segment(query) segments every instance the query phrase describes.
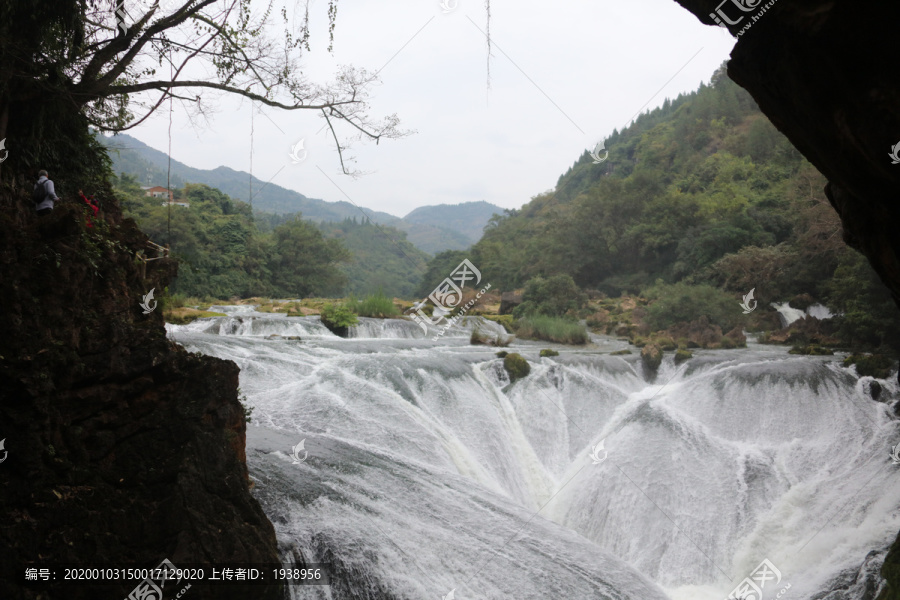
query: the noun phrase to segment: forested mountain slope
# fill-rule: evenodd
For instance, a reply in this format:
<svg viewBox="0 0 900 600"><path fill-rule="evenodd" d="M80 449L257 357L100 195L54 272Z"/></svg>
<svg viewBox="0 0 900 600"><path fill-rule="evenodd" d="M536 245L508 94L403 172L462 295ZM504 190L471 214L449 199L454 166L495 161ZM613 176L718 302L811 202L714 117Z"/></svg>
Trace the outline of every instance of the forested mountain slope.
<svg viewBox="0 0 900 600"><path fill-rule="evenodd" d="M729 292L746 292L754 288L761 305L806 293L843 313L856 336L875 335L879 326L898 332L892 301L864 259L842 242L839 220L823 194L824 179L761 113L751 96L728 78L723 67L714 74L710 83L640 116L630 127L607 137L608 159L596 165L586 150L560 178L554 192L538 195L520 209L492 219L483 237L469 254L489 280L502 289L521 287L532 277L569 274L581 288L594 288L608 294L638 293L657 282L710 283Z"/></svg>

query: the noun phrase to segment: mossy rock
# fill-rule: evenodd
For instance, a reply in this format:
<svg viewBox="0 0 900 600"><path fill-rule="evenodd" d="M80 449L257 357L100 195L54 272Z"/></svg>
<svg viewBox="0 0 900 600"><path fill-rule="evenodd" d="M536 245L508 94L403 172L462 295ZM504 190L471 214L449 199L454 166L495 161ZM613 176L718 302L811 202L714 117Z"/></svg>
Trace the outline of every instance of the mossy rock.
<svg viewBox="0 0 900 600"><path fill-rule="evenodd" d="M789 354L808 355L834 355L833 351L827 348L816 345L800 346L796 345L789 350Z"/></svg>
<svg viewBox="0 0 900 600"><path fill-rule="evenodd" d="M632 353L629 349L622 349L624 350L615 351L610 353L611 356L628 355Z"/></svg>
<svg viewBox="0 0 900 600"><path fill-rule="evenodd" d="M654 344L648 344L641 349L641 358L644 365L649 371L653 372L657 371L662 361L663 354L660 348Z"/></svg>
<svg viewBox="0 0 900 600"><path fill-rule="evenodd" d="M228 316L224 313L198 310L186 307L173 309L164 313L164 318L167 323L182 325L190 323L199 318L218 317Z"/></svg>
<svg viewBox="0 0 900 600"><path fill-rule="evenodd" d="M509 353L506 351L498 351L496 354L497 357L501 358L505 358Z"/></svg>
<svg viewBox="0 0 900 600"><path fill-rule="evenodd" d="M672 351L676 350L677 346L673 338L665 336L653 339L653 343L660 347L661 351Z"/></svg>
<svg viewBox="0 0 900 600"><path fill-rule="evenodd" d="M690 351L680 348L676 350L674 360L675 364L679 364L693 357L693 355Z"/></svg>
<svg viewBox="0 0 900 600"><path fill-rule="evenodd" d="M853 354L842 361L845 368L855 364L857 372L860 376L870 376L881 379L887 378L890 374L891 369L894 363L893 359L883 355L875 354L871 355Z"/></svg>
<svg viewBox="0 0 900 600"><path fill-rule="evenodd" d="M514 382L527 376L530 372L530 366L526 359L517 353L508 353L504 359L504 367L508 374L511 382Z"/></svg>
<svg viewBox="0 0 900 600"><path fill-rule="evenodd" d="M556 351L552 349L542 349L539 354L540 354L540 357L544 357L559 356L559 352Z"/></svg>
<svg viewBox="0 0 900 600"><path fill-rule="evenodd" d="M815 303L815 299L811 295L804 293L795 296L789 300L789 306L796 309L803 311L807 310L811 305Z"/></svg>
<svg viewBox="0 0 900 600"><path fill-rule="evenodd" d="M486 319L497 322L503 326L507 333L514 333L513 324L515 320L512 314L505 314L501 315L481 315Z"/></svg>
<svg viewBox="0 0 900 600"><path fill-rule="evenodd" d="M719 342L720 348L725 349L732 349L737 348L738 344L732 339L728 337L723 336Z"/></svg>

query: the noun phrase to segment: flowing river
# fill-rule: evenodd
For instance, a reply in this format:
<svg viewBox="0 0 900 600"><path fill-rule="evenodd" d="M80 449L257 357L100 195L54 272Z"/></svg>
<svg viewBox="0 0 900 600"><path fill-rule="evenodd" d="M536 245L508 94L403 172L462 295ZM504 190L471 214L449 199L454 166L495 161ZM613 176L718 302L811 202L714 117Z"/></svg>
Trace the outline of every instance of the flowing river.
<svg viewBox="0 0 900 600"><path fill-rule="evenodd" d="M241 367L240 388L253 410L246 451L255 494L275 526L286 563L321 563L331 576L332 586L292 586L294 599L384 599L723 600L747 577L762 590L762 600L872 600L879 584L877 571L900 526L900 478L889 454L900 438L892 405L900 396L894 378L884 382L879 402L870 393L873 380L841 367L840 357L790 356L785 348L752 344L743 350L700 350L678 367L669 352L655 378L644 373L638 355L610 356L627 344L601 335L585 348L516 341L506 350L524 355L532 372L512 385L494 348L468 345L472 326L497 333L501 326L472 316L435 342L409 321L364 319L347 340L334 336L315 318L251 312L253 307L214 307L230 315L167 328L170 336L189 350L234 361ZM539 358L540 348L558 349L560 356Z"/></svg>

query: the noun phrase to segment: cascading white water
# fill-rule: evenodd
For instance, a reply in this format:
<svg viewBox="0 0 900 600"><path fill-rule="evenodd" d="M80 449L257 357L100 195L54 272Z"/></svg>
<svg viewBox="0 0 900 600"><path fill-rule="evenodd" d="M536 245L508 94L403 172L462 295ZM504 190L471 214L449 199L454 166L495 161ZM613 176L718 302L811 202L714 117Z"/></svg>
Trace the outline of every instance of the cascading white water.
<svg viewBox="0 0 900 600"><path fill-rule="evenodd" d="M835 315L825 306L817 303L809 306L806 310L802 310L791 307L787 301L782 303L771 303L771 306L776 309L782 328L787 327L794 322L800 319L809 316L819 319L829 319Z"/></svg>
<svg viewBox="0 0 900 600"><path fill-rule="evenodd" d="M494 348L468 346L470 329L500 327L480 319L468 319L433 342L412 322L364 320L349 340L334 337L317 319L247 312L168 328L172 337L190 349L233 360L241 367L241 385L255 411L248 432L248 460L260 499L285 548L313 563L327 555L339 582L330 588L295 587L296 598L442 598L455 588L455 598L605 598L721 600L766 557L792 586L783 600L820 598L829 589L829 600L862 600L863 583L851 581L870 550L886 548L900 527L900 484L888 455L900 435L888 405L870 399L867 377L860 380L833 357L793 357L779 347L700 352L679 368L667 358L653 382L646 381L637 355L609 356L586 349L558 348L560 357L538 358L545 343L517 342L508 350L522 353L531 362L531 374L511 385ZM303 439L308 458L292 462L292 447ZM893 379L883 382L882 400L898 393ZM597 465L590 454L601 440L606 446ZM301 339L264 338L272 334Z"/></svg>

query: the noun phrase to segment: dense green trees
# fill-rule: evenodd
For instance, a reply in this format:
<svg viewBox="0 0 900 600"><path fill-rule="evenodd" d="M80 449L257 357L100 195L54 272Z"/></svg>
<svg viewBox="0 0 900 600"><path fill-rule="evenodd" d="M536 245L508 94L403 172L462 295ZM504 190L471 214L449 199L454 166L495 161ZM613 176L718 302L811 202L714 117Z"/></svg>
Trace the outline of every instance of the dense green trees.
<svg viewBox="0 0 900 600"><path fill-rule="evenodd" d="M351 259L350 253L337 239L327 239L315 226L296 215L283 221L266 234L260 233L251 219L249 205L232 199L218 190L204 185L190 184L178 192L178 198L191 206L163 206L161 199L145 197L133 177L124 175L116 179L117 196L121 199L126 215L135 218L143 230L157 243L170 245L173 256L182 261L171 291L191 296L210 296L218 298L259 296L298 297L340 295L348 283L340 267Z"/></svg>
<svg viewBox="0 0 900 600"><path fill-rule="evenodd" d="M502 287L519 287L533 276L567 273L582 287L596 287L612 293L633 290L634 285L648 285L658 277L671 282L692 275L746 246L771 246L793 237L797 214L788 192L806 166L801 157L759 112L751 97L718 71L712 83L638 118L632 126L607 138L610 157L605 163L596 166L586 152L561 179L554 193L537 196L520 211L497 218L473 251L485 275Z"/></svg>
<svg viewBox="0 0 900 600"><path fill-rule="evenodd" d="M409 298L414 296L429 258L427 254L417 248L407 240L406 233L392 227L347 219L339 223L321 223L317 226L329 240L337 240L349 250L352 256L341 268L348 281L347 292L359 295L369 294L379 290L388 296Z"/></svg>
<svg viewBox="0 0 900 600"><path fill-rule="evenodd" d="M580 292L571 276L564 274L560 274L549 278L535 277L526 284L523 296L523 302L515 308L513 313L515 317L538 315L560 317L571 311L583 308L587 301L586 295Z"/></svg>
<svg viewBox="0 0 900 600"><path fill-rule="evenodd" d="M761 305L806 293L843 313L843 336L875 346L885 342L900 346L900 319L867 262L842 243L839 219L824 197L824 179L760 112L752 97L729 79L723 67L714 74L710 83L640 116L631 126L606 138L609 160L596 165L586 151L558 181L555 191L538 195L520 209L495 217L468 255L497 289L523 288L532 278L567 274L583 289L593 288L611 295L645 293L659 280L664 284L684 283L666 290L719 316L726 297L712 288L730 293L733 303L753 287ZM430 274L440 260L437 256L428 267ZM666 320L651 310L650 320ZM661 312L666 297L659 294Z"/></svg>

